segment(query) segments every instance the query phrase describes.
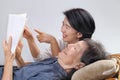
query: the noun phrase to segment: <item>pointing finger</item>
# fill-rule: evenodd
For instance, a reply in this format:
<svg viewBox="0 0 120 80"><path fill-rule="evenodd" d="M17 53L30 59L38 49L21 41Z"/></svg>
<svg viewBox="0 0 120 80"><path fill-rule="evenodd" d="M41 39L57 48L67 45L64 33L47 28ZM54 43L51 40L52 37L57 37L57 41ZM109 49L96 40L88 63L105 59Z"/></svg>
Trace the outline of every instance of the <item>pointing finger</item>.
<svg viewBox="0 0 120 80"><path fill-rule="evenodd" d="M43 34L42 33L40 30L36 29L33 30L39 34Z"/></svg>

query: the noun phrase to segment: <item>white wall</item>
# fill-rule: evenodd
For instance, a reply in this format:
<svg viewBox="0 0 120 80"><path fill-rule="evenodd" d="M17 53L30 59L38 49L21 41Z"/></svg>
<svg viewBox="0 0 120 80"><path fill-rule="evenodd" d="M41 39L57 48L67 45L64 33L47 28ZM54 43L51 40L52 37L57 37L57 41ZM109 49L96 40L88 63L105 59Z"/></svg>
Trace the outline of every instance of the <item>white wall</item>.
<svg viewBox="0 0 120 80"><path fill-rule="evenodd" d="M120 35L119 37L120 31L120 0L0 0L0 40L0 64L3 64L4 62L3 50L2 46L2 42L6 37L7 24L8 18L8 14L13 13L21 13L25 12L29 15L27 15L28 19L28 24L31 29L37 28L43 31L53 35L57 38L61 38L61 34L60 30L61 24L63 20L64 16L62 13L64 11L71 8L75 8L78 7L83 8L87 10L91 13L95 20L96 24L96 30L93 36L94 39L101 41L104 45L107 51L111 53L120 53L120 47L119 49L120 39ZM22 54L22 55L26 62L27 61L33 61L29 51L28 46L25 39L23 39L24 47ZM37 43L40 48L43 48L49 46L47 45L38 43L36 39L36 41ZM35 32L33 32L34 36L36 35ZM17 26L16 27L17 29Z"/></svg>

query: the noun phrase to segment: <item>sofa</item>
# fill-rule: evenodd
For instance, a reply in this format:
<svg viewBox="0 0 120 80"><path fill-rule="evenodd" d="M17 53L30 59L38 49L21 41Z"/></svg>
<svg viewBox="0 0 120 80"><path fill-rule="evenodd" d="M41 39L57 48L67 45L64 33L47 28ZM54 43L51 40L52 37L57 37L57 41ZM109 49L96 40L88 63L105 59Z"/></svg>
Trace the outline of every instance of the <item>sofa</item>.
<svg viewBox="0 0 120 80"><path fill-rule="evenodd" d="M120 53L116 53L118 54L113 54L109 55L109 59L105 60L100 60L95 62L80 69L75 72L72 77L71 80L120 80Z"/></svg>

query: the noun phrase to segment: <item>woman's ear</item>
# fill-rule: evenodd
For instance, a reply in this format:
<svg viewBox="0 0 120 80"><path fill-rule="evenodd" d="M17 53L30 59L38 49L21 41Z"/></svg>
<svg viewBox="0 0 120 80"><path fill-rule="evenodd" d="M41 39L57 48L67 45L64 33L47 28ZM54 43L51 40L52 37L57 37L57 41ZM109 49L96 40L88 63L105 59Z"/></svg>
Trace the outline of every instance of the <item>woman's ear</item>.
<svg viewBox="0 0 120 80"><path fill-rule="evenodd" d="M77 63L74 67L74 69L78 70L79 69L85 66L85 64L81 62Z"/></svg>
<svg viewBox="0 0 120 80"><path fill-rule="evenodd" d="M77 37L80 39L82 37L82 33L78 32L77 33Z"/></svg>

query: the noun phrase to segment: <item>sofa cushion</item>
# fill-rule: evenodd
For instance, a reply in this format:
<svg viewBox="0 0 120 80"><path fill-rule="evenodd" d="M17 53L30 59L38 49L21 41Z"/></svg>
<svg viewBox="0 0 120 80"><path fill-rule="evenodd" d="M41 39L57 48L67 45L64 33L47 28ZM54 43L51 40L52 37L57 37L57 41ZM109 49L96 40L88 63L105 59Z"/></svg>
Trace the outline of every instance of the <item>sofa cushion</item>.
<svg viewBox="0 0 120 80"><path fill-rule="evenodd" d="M80 69L76 71L73 75L71 80L102 80L112 75L116 72L116 60L114 59L110 59L112 60L102 60L95 62Z"/></svg>

